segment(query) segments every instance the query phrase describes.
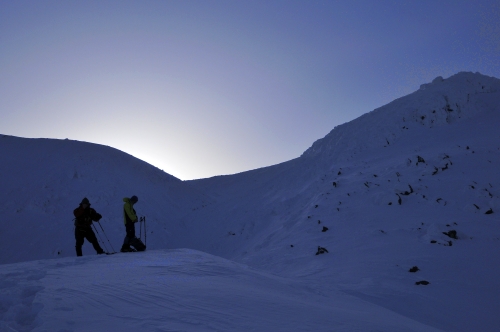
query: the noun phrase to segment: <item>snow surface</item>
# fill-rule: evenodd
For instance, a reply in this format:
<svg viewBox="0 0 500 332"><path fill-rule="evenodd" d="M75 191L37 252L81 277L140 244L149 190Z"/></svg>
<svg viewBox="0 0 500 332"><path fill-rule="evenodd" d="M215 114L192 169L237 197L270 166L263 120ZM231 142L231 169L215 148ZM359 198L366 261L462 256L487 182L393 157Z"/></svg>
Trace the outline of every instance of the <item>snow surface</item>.
<svg viewBox="0 0 500 332"><path fill-rule="evenodd" d="M447 79L438 78L411 94L340 126L314 144L300 157L285 163L238 174L183 182L127 154L108 147L69 140L27 139L0 135L1 173L0 210L0 264L0 331L432 331L498 331L500 327L500 172L500 80L475 73L460 73ZM137 214L147 216L148 252L97 256L88 242L84 246L84 257L75 258L72 211L85 195L104 217L101 224L109 238L108 251L120 248L124 235L121 198L138 195ZM328 249L328 253L316 255L318 246ZM455 230L457 239L445 234ZM429 285L415 285L424 279ZM408 272L415 265L419 271Z"/></svg>
<svg viewBox="0 0 500 332"><path fill-rule="evenodd" d="M377 331L439 331L381 307L340 292L328 297L297 281L262 272L225 259L197 251L182 249L97 257L71 258L37 261L4 266L2 282L2 306L10 309L3 315L4 330L25 331L145 331L282 331L306 330L325 331L331 330L342 331L364 330Z"/></svg>

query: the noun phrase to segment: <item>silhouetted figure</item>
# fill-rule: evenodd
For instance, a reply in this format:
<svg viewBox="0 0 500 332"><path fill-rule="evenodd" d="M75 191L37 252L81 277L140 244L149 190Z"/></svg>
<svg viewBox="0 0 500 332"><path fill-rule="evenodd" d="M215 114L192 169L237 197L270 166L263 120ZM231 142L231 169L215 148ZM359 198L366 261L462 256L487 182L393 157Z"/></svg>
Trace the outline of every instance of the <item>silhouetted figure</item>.
<svg viewBox="0 0 500 332"><path fill-rule="evenodd" d="M75 228L76 250L77 256L82 256L82 247L84 243L84 239L86 239L91 243L98 254L103 254L104 252L100 246L98 242L95 234L91 227L93 221L98 221L103 217L98 213L92 208L91 209L89 201L87 198L83 198L78 208L74 209L75 223Z"/></svg>
<svg viewBox="0 0 500 332"><path fill-rule="evenodd" d="M124 242L120 251L123 252L144 251L146 248L142 241L135 236L135 223L139 221L134 208L133 207L138 201L138 196L133 196L130 198L124 198L123 201L125 202L124 207L124 220L126 231L126 235L124 239Z"/></svg>

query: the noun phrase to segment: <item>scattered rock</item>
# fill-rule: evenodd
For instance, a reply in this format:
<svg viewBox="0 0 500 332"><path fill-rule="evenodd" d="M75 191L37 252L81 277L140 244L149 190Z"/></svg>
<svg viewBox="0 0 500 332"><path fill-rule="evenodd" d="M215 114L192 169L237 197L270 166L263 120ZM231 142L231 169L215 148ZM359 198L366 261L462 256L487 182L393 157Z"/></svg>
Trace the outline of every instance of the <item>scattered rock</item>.
<svg viewBox="0 0 500 332"><path fill-rule="evenodd" d="M406 191L403 193L400 194L403 195L407 196L414 192L413 187L412 189L411 185L409 185L410 191Z"/></svg>
<svg viewBox="0 0 500 332"><path fill-rule="evenodd" d="M325 248L318 246L318 249L316 255L322 254L324 253L328 253L328 250Z"/></svg>
<svg viewBox="0 0 500 332"><path fill-rule="evenodd" d="M419 285L427 285L431 283L425 280L420 280L422 281L418 281L414 284Z"/></svg>
<svg viewBox="0 0 500 332"><path fill-rule="evenodd" d="M449 237L454 239L458 239L457 234L458 233L454 230L450 230L449 232L443 232L443 234L447 235Z"/></svg>
<svg viewBox="0 0 500 332"><path fill-rule="evenodd" d="M494 211L490 208L489 210L484 213L486 214L492 214L493 212Z"/></svg>
<svg viewBox="0 0 500 332"><path fill-rule="evenodd" d="M328 228L324 226L323 227L322 232L324 232L328 231Z"/></svg>
<svg viewBox="0 0 500 332"><path fill-rule="evenodd" d="M412 273L416 272L420 270L417 266L413 266L413 267L409 269L409 272L413 272Z"/></svg>
<svg viewBox="0 0 500 332"><path fill-rule="evenodd" d="M429 242L433 244L436 243L438 242L435 240L432 240Z"/></svg>

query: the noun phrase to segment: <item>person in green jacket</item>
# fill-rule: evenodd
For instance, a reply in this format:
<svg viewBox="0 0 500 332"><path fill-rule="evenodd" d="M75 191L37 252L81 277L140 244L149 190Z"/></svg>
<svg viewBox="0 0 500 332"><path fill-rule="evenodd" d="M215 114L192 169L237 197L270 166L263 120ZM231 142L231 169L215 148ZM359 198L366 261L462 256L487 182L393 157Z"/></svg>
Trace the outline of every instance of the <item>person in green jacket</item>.
<svg viewBox="0 0 500 332"><path fill-rule="evenodd" d="M133 208L134 204L138 202L137 196L133 196L130 198L123 198L124 203L124 220L126 231L126 235L122 247L120 251L125 252L137 251L133 249L132 250L131 245L134 245L134 241L136 240L135 231L135 224L138 220L135 209Z"/></svg>

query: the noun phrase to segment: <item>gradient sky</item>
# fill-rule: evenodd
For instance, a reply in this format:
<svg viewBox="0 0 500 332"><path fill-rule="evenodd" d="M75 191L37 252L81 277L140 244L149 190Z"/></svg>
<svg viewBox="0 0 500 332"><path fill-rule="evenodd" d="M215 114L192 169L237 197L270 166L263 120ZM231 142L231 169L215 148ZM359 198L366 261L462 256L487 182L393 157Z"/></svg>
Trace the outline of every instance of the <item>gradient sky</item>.
<svg viewBox="0 0 500 332"><path fill-rule="evenodd" d="M0 134L28 137L66 138L109 145L136 156L183 180L234 173L271 165L295 158L335 127L413 91L438 76L447 77L460 71L475 71L500 78L500 1L421 0L319 1L200 0L196 1L0 1Z"/></svg>

